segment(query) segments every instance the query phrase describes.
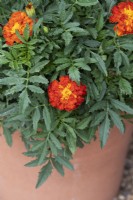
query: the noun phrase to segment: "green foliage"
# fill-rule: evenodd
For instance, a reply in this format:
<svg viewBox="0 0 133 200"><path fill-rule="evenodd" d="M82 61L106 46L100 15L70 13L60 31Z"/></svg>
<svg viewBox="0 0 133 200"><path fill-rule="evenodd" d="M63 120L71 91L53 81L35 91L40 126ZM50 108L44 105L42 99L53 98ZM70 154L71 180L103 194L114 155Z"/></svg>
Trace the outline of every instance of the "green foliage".
<svg viewBox="0 0 133 200"><path fill-rule="evenodd" d="M3 131L6 141L9 146L12 146L12 134L11 136L12 133L9 129L8 127L3 127Z"/></svg>
<svg viewBox="0 0 133 200"><path fill-rule="evenodd" d="M40 187L47 179L51 174L52 172L52 166L50 162L47 162L49 163L45 165L41 170L40 175L39 173L39 178L37 183L36 188Z"/></svg>
<svg viewBox="0 0 133 200"><path fill-rule="evenodd" d="M77 0L76 3L81 6L89 6L94 5L98 3L98 0Z"/></svg>
<svg viewBox="0 0 133 200"><path fill-rule="evenodd" d="M15 35L20 39L21 43L15 43L11 46L7 45L3 36L2 30L0 27L0 124L3 126L5 139L8 145L12 146L12 135L14 131L19 129L27 149L24 155L34 159L25 165L31 167L41 166L41 169L36 187L40 187L47 179L51 174L54 168L64 177L64 167L73 170L73 167L70 161L78 147L83 147L85 143L89 143L96 138L96 131L98 131L101 147L105 147L111 129L115 124L122 134L125 130L123 118L127 118L128 114L133 115L133 107L132 103L133 97L133 90L132 86L133 82L133 35L125 35L121 37L117 36L113 29L114 24L110 24L108 19L112 8L117 2L116 0L57 0L46 1L38 0L39 1L31 0L36 11L36 16L33 17L34 23L33 30L31 36L27 23L22 36L17 29ZM81 84L86 85L87 91L84 102L76 109L69 112L56 109L52 107L48 97L48 91L51 81L58 80L61 75L67 75L79 85ZM0 23L3 27L8 21L12 12L20 10L24 11L27 1L8 1L0 0Z"/></svg>
<svg viewBox="0 0 133 200"><path fill-rule="evenodd" d="M106 143L109 135L110 123L109 117L107 113L103 121L100 126L100 135L101 147L105 147L104 146Z"/></svg>

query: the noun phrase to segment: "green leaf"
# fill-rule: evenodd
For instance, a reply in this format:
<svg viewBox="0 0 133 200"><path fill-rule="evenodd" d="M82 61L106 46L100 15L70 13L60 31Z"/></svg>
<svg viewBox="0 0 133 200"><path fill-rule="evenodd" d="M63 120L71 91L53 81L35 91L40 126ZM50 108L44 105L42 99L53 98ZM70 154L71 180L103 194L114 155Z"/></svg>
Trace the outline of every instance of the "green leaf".
<svg viewBox="0 0 133 200"><path fill-rule="evenodd" d="M44 93L44 89L43 91L40 87L33 85L28 85L28 89L34 93L40 93L40 94Z"/></svg>
<svg viewBox="0 0 133 200"><path fill-rule="evenodd" d="M46 84L48 84L48 80L44 77L41 75L37 76L31 76L29 80L30 82L35 83L40 83L48 85Z"/></svg>
<svg viewBox="0 0 133 200"><path fill-rule="evenodd" d="M62 165L63 165L67 168L71 170L75 170L74 169L72 165L67 158L61 157L56 157L55 160L56 161Z"/></svg>
<svg viewBox="0 0 133 200"><path fill-rule="evenodd" d="M50 138L55 145L58 149L62 149L61 144L57 137L53 134L50 134Z"/></svg>
<svg viewBox="0 0 133 200"><path fill-rule="evenodd" d="M108 8L109 9L109 13L112 8L116 3L116 1L115 0L109 1L111 0L105 0Z"/></svg>
<svg viewBox="0 0 133 200"><path fill-rule="evenodd" d="M87 71L91 71L91 69L86 63L85 58L78 58L76 59L73 60L74 63L75 61L74 66L82 69Z"/></svg>
<svg viewBox="0 0 133 200"><path fill-rule="evenodd" d="M89 143L90 143L92 139L94 139L95 134L96 130L96 128L90 127L89 127L88 131L87 129L84 131L78 132L80 131L76 132L77 134L84 142Z"/></svg>
<svg viewBox="0 0 133 200"><path fill-rule="evenodd" d="M12 135L9 129L10 128L3 127L3 134L7 143L11 148L12 145Z"/></svg>
<svg viewBox="0 0 133 200"><path fill-rule="evenodd" d="M89 142L89 138L88 140L89 137L89 134L87 132L79 131L81 132L77 131L76 132L77 136L85 142L88 143Z"/></svg>
<svg viewBox="0 0 133 200"><path fill-rule="evenodd" d="M107 75L107 71L105 63L101 57L102 56L100 56L97 54L93 52L91 52L93 56L93 59L94 57L97 62L96 64L100 71L105 74L106 77Z"/></svg>
<svg viewBox="0 0 133 200"><path fill-rule="evenodd" d="M122 133L124 133L124 126L120 117L117 113L112 110L109 110L109 114L114 124L119 128Z"/></svg>
<svg viewBox="0 0 133 200"><path fill-rule="evenodd" d="M56 70L57 72L65 69L69 67L70 65L71 67L71 63L65 63L60 65L56 68Z"/></svg>
<svg viewBox="0 0 133 200"><path fill-rule="evenodd" d="M66 24L72 19L73 15L73 11L70 9L68 9L68 10L63 18L63 24Z"/></svg>
<svg viewBox="0 0 133 200"><path fill-rule="evenodd" d="M91 120L91 117L87 117L83 119L78 123L76 128L82 130L83 130L88 127L89 124Z"/></svg>
<svg viewBox="0 0 133 200"><path fill-rule="evenodd" d="M23 78L13 77L6 77L2 79L0 79L0 85L18 85L22 84L25 80Z"/></svg>
<svg viewBox="0 0 133 200"><path fill-rule="evenodd" d="M107 102L103 100L103 101L96 102L90 109L90 112L92 112L104 109L107 103Z"/></svg>
<svg viewBox="0 0 133 200"><path fill-rule="evenodd" d="M95 39L97 38L98 34L96 28L89 28L88 30L91 36Z"/></svg>
<svg viewBox="0 0 133 200"><path fill-rule="evenodd" d="M132 80L133 78L133 67L132 66L128 67L124 66L126 67L122 68L122 76L125 78L129 80Z"/></svg>
<svg viewBox="0 0 133 200"><path fill-rule="evenodd" d="M78 62L80 63L75 63L74 66L82 69L87 71L91 71L91 69L86 63L82 63Z"/></svg>
<svg viewBox="0 0 133 200"><path fill-rule="evenodd" d="M38 152L37 151L33 152L35 151L31 152L33 151L27 151L29 152L24 152L23 154L28 157L37 157L38 156Z"/></svg>
<svg viewBox="0 0 133 200"><path fill-rule="evenodd" d="M93 138L94 140L95 136L97 130L97 126L96 128L94 127L90 128L92 127L89 128L89 132L88 135L89 133L88 138L88 142L90 143Z"/></svg>
<svg viewBox="0 0 133 200"><path fill-rule="evenodd" d="M73 28L71 27L76 27L80 25L79 22L70 22L64 25L66 29Z"/></svg>
<svg viewBox="0 0 133 200"><path fill-rule="evenodd" d="M6 89L5 95L13 95L15 93L21 92L25 87L25 85L23 84L18 85L20 84L16 85L7 90Z"/></svg>
<svg viewBox="0 0 133 200"><path fill-rule="evenodd" d="M28 24L26 24L26 26L24 30L24 38L27 42L28 41L30 34L30 29Z"/></svg>
<svg viewBox="0 0 133 200"><path fill-rule="evenodd" d="M21 43L26 43L25 39L23 39L25 38L21 36L18 30L15 31L15 32L19 40L23 42Z"/></svg>
<svg viewBox="0 0 133 200"><path fill-rule="evenodd" d="M35 44L40 40L38 39L37 39L33 38L35 39L32 38L28 43L29 45L33 45ZM31 48L35 48L32 46L32 47L30 46Z"/></svg>
<svg viewBox="0 0 133 200"><path fill-rule="evenodd" d="M55 29L52 33L53 36L56 36L61 34L61 32L62 34L64 30L61 28L57 28L59 29Z"/></svg>
<svg viewBox="0 0 133 200"><path fill-rule="evenodd" d="M100 135L101 147L104 147L107 141L109 134L110 125L110 121L107 113L106 116L100 127Z"/></svg>
<svg viewBox="0 0 133 200"><path fill-rule="evenodd" d="M33 29L34 34L37 34L38 31L40 26L43 24L43 18L44 17L40 18L34 26Z"/></svg>
<svg viewBox="0 0 133 200"><path fill-rule="evenodd" d="M2 56L6 57L7 59L11 61L14 60L13 56L10 52L2 50L0 50L0 53L2 53Z"/></svg>
<svg viewBox="0 0 133 200"><path fill-rule="evenodd" d="M75 123L75 118L69 117L70 118L65 118L62 120L63 122L70 123L70 124Z"/></svg>
<svg viewBox="0 0 133 200"><path fill-rule="evenodd" d="M72 27L67 30L77 34L82 34L85 35L83 34L88 35L88 31L82 28L78 27Z"/></svg>
<svg viewBox="0 0 133 200"><path fill-rule="evenodd" d="M43 167L42 168L39 174L38 180L36 186L36 188L39 188L47 179L51 174L52 172L52 166L50 162L49 162Z"/></svg>
<svg viewBox="0 0 133 200"><path fill-rule="evenodd" d="M46 157L48 153L48 145L46 140L44 143L44 145L41 152L38 162L38 165L41 165L46 159Z"/></svg>
<svg viewBox="0 0 133 200"><path fill-rule="evenodd" d="M18 56L18 53L16 49L12 47L11 49L11 53L13 57L17 60Z"/></svg>
<svg viewBox="0 0 133 200"><path fill-rule="evenodd" d="M2 110L0 110L0 117L3 117L8 116L12 114L16 111L16 107L17 108L15 104L12 104L6 108L2 108Z"/></svg>
<svg viewBox="0 0 133 200"><path fill-rule="evenodd" d="M65 15L66 17L65 7L66 9L66 2L64 0L59 2L58 3L58 12L61 18L64 18ZM61 20L62 20L63 19L61 19Z"/></svg>
<svg viewBox="0 0 133 200"><path fill-rule="evenodd" d="M127 55L128 54L126 54L122 51L120 51L121 56L126 68L129 67L130 63L129 64L129 59Z"/></svg>
<svg viewBox="0 0 133 200"><path fill-rule="evenodd" d="M25 48L25 44L23 44L15 43L12 48L16 49Z"/></svg>
<svg viewBox="0 0 133 200"><path fill-rule="evenodd" d="M68 58L62 57L64 58L59 58L54 61L54 64L60 64L71 63L71 60Z"/></svg>
<svg viewBox="0 0 133 200"><path fill-rule="evenodd" d="M75 131L72 127L65 123L64 124L64 125L67 131L76 139L76 135Z"/></svg>
<svg viewBox="0 0 133 200"><path fill-rule="evenodd" d="M33 115L32 120L33 118L33 128L36 132L37 131L38 125L38 121L39 123L40 117L41 117L39 108L36 108Z"/></svg>
<svg viewBox="0 0 133 200"><path fill-rule="evenodd" d="M75 153L76 149L77 149L76 144L77 139L70 134L71 133L67 133L67 137L66 138L68 143L68 147L72 153L73 155Z"/></svg>
<svg viewBox="0 0 133 200"><path fill-rule="evenodd" d="M34 159L36 160L33 160L29 162L26 164L24 165L27 167L34 167L38 166L38 163L39 159ZM45 160L44 159L42 164L48 160L47 157Z"/></svg>
<svg viewBox="0 0 133 200"><path fill-rule="evenodd" d="M43 117L47 131L49 131L51 128L51 116L48 108L45 104L43 111Z"/></svg>
<svg viewBox="0 0 133 200"><path fill-rule="evenodd" d="M91 88L93 96L93 98L98 99L100 95L99 91L95 83L93 81L91 84Z"/></svg>
<svg viewBox="0 0 133 200"><path fill-rule="evenodd" d="M0 56L0 65L6 64L10 62L8 59L7 60L5 56Z"/></svg>
<svg viewBox="0 0 133 200"><path fill-rule="evenodd" d="M48 143L53 155L56 156L58 155L57 148L54 143L50 140L48 140Z"/></svg>
<svg viewBox="0 0 133 200"><path fill-rule="evenodd" d="M112 99L111 102L111 103L115 108L130 114L133 114L133 109L129 107L129 106L124 103L119 101L119 100Z"/></svg>
<svg viewBox="0 0 133 200"><path fill-rule="evenodd" d="M86 45L86 46L94 48L99 47L101 43L99 41L95 40L90 40L88 39L82 42Z"/></svg>
<svg viewBox="0 0 133 200"><path fill-rule="evenodd" d="M72 34L68 31L67 31L62 34L62 38L63 38L65 42L65 46L68 46L72 40L73 38Z"/></svg>
<svg viewBox="0 0 133 200"><path fill-rule="evenodd" d="M40 150L44 144L44 141L37 141L32 147L30 150L33 151Z"/></svg>
<svg viewBox="0 0 133 200"><path fill-rule="evenodd" d="M131 95L132 93L132 88L130 82L123 78L120 78L119 83L119 87L122 94Z"/></svg>
<svg viewBox="0 0 133 200"><path fill-rule="evenodd" d="M45 68L45 67L49 62L49 60L46 60L39 62L35 64L35 66L30 69L30 73L40 72L41 70Z"/></svg>
<svg viewBox="0 0 133 200"><path fill-rule="evenodd" d="M122 48L129 51L133 51L133 43L131 42L129 43L121 43L120 46Z"/></svg>
<svg viewBox="0 0 133 200"><path fill-rule="evenodd" d="M122 59L120 51L116 51L114 54L114 66L117 67L115 68L119 70L119 66L120 67L122 63Z"/></svg>
<svg viewBox="0 0 133 200"><path fill-rule="evenodd" d="M29 105L31 102L28 96L27 90L23 90L19 97L20 98L19 103L20 111L21 109L22 113L24 113L26 109Z"/></svg>
<svg viewBox="0 0 133 200"><path fill-rule="evenodd" d="M101 12L99 15L96 26L97 31L99 31L103 28L104 24L104 15L103 14L105 13Z"/></svg>
<svg viewBox="0 0 133 200"><path fill-rule="evenodd" d="M56 159L52 159L52 161L53 165L58 172L63 176L64 176L64 172L63 167L61 164L56 161L54 160Z"/></svg>
<svg viewBox="0 0 133 200"><path fill-rule="evenodd" d="M76 4L80 5L81 6L89 6L96 5L98 2L98 0L76 0Z"/></svg>
<svg viewBox="0 0 133 200"><path fill-rule="evenodd" d="M69 77L74 81L78 83L80 83L80 73L78 69L79 68L74 67L70 67L68 71Z"/></svg>
<svg viewBox="0 0 133 200"><path fill-rule="evenodd" d="M91 124L91 127L96 126L97 126L102 122L105 117L106 113L107 112L104 111L97 113L94 118L94 119Z"/></svg>

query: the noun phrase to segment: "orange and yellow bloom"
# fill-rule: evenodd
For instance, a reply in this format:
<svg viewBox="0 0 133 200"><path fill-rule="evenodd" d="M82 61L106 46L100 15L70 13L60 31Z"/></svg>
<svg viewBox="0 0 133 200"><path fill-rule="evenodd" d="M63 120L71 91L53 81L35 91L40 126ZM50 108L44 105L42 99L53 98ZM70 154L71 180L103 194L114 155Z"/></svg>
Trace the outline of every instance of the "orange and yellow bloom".
<svg viewBox="0 0 133 200"><path fill-rule="evenodd" d="M14 12L11 16L8 22L3 28L3 35L5 39L7 44L11 46L16 42L17 43L22 43L17 36L15 32L17 31L15 30L18 30L21 36L22 35L23 37L25 26L26 28L26 24L30 25L29 26L30 31L30 35L32 35L33 21L32 19L27 16L25 12L17 11L18 12Z"/></svg>
<svg viewBox="0 0 133 200"><path fill-rule="evenodd" d="M117 34L118 36L122 36L128 34L133 34L133 2L129 1L125 1L127 2L122 2L117 5L113 7L111 13L112 13L109 19L111 23L116 23L115 27L114 25L114 30Z"/></svg>
<svg viewBox="0 0 133 200"><path fill-rule="evenodd" d="M58 110L63 110L70 111L75 109L84 102L84 97L86 94L86 86L82 84L78 85L75 81L72 81L67 75L65 76L61 76L59 80L60 81L55 80L52 82L50 84L48 88L48 93L50 104L54 107L60 109Z"/></svg>

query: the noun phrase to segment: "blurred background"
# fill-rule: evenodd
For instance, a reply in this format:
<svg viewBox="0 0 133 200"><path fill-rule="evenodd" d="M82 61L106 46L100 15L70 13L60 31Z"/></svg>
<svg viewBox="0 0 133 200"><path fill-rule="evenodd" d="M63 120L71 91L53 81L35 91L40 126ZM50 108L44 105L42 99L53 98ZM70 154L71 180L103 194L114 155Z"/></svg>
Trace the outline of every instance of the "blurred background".
<svg viewBox="0 0 133 200"><path fill-rule="evenodd" d="M125 167L123 177L121 184L120 190L118 196L112 200L133 200L133 137L132 140L129 150L125 164Z"/></svg>

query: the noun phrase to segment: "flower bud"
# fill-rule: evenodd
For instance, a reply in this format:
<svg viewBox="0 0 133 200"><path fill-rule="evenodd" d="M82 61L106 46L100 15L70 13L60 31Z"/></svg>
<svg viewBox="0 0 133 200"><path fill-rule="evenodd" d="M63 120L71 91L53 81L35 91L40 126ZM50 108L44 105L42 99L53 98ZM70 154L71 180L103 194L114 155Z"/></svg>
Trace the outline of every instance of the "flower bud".
<svg viewBox="0 0 133 200"><path fill-rule="evenodd" d="M47 26L43 26L43 29L46 34L47 32L48 34L49 30Z"/></svg>
<svg viewBox="0 0 133 200"><path fill-rule="evenodd" d="M32 3L30 2L31 3L27 4L26 9L25 7L26 12L29 17L33 17L35 14L35 9Z"/></svg>
<svg viewBox="0 0 133 200"><path fill-rule="evenodd" d="M102 58L105 62L107 60L107 56L106 55L102 55Z"/></svg>

